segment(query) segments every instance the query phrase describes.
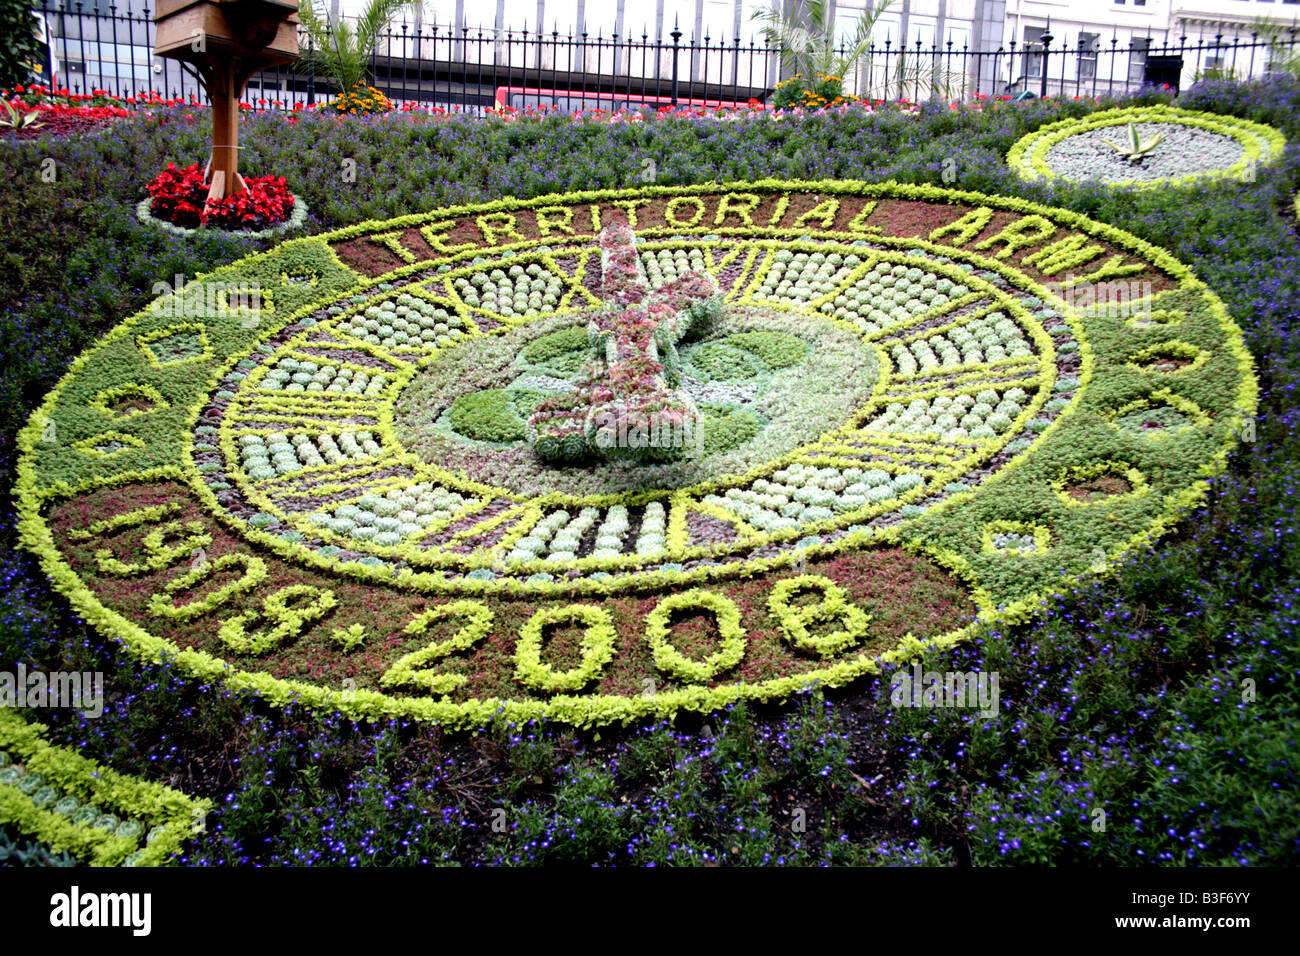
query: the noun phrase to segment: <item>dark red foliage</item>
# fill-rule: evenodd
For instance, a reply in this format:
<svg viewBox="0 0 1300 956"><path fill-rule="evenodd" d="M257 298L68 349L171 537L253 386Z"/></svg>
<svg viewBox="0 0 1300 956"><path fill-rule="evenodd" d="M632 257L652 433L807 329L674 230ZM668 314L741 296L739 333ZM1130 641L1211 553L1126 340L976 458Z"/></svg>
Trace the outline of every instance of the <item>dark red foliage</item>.
<svg viewBox="0 0 1300 956"><path fill-rule="evenodd" d="M60 136L91 131L105 127L119 117L133 115L128 111L108 107L76 108L52 107L38 107L38 125L16 130L5 130L3 138L15 138L20 140L37 139L44 135ZM16 102L15 107L23 113L22 104Z"/></svg>

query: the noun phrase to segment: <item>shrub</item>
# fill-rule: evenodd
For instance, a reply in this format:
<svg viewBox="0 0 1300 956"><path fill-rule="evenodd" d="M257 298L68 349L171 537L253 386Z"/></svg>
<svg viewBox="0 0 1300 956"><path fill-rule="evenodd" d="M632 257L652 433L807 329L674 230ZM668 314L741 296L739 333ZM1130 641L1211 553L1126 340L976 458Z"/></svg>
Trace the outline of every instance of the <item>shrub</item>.
<svg viewBox="0 0 1300 956"><path fill-rule="evenodd" d="M0 0L0 54L0 87L8 88L27 82L33 71L32 67L41 61L42 51L35 35L36 24L32 11L32 5L26 0Z"/></svg>

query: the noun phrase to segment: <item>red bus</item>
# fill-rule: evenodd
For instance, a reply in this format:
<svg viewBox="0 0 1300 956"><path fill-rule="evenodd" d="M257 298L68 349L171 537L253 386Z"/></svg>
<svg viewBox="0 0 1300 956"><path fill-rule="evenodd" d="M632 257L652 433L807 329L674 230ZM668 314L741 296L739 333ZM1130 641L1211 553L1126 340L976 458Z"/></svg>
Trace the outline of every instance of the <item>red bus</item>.
<svg viewBox="0 0 1300 956"><path fill-rule="evenodd" d="M614 112L621 109L634 111L647 110L654 112L663 107L672 105L671 96L629 95L625 93L550 89L515 86L500 86L495 89L494 106L498 110L510 107L521 109L545 107L565 112L596 109ZM748 102L715 98L693 98L678 96L677 107L742 108L749 106Z"/></svg>

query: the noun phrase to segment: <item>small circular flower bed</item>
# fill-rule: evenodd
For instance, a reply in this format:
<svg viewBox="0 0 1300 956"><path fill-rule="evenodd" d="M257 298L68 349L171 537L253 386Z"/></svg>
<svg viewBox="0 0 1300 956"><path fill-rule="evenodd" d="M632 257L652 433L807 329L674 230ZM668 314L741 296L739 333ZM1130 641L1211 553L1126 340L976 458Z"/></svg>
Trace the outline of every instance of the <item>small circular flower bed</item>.
<svg viewBox="0 0 1300 956"><path fill-rule="evenodd" d="M146 186L150 197L136 206L139 219L187 235L200 228L234 230L258 236L269 236L301 225L306 215L306 206L288 190L285 178L276 176L246 177L244 191L221 200L209 201L204 171L197 163L182 169L171 163Z"/></svg>
<svg viewBox="0 0 1300 956"><path fill-rule="evenodd" d="M586 725L720 706L737 699L778 700L812 684L840 685L970 633L977 618L1011 621L1035 614L1045 596L1109 566L1170 528L1222 467L1257 399L1251 360L1222 304L1184 265L1136 237L1057 208L927 186L765 182L569 194L448 209L287 242L178 289L130 319L77 360L22 433L18 497L23 540L83 617L142 657L170 656L192 674L358 716L393 714L454 724L545 716Z"/></svg>
<svg viewBox="0 0 1300 956"><path fill-rule="evenodd" d="M1061 179L1077 182L1098 180L1113 185L1180 185L1216 178L1251 179L1256 168L1279 157L1286 142L1280 133L1270 127L1233 117L1155 105L1102 111L1050 124L1017 140L1008 154L1008 164L1025 179Z"/></svg>

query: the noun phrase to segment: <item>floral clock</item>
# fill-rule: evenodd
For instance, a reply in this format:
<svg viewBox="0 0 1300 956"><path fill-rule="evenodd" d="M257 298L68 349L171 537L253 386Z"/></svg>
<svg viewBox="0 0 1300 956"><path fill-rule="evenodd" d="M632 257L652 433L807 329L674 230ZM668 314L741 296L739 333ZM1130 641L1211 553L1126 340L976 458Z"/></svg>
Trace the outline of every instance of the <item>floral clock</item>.
<svg viewBox="0 0 1300 956"><path fill-rule="evenodd" d="M1099 181L1112 185L1152 187L1188 184L1223 178L1252 182L1259 166L1280 158L1286 141L1274 128L1236 117L1155 105L1107 110L1049 124L1019 139L1008 152L1008 164L1024 179Z"/></svg>
<svg viewBox="0 0 1300 956"><path fill-rule="evenodd" d="M442 210L288 242L184 285L125 322L79 358L24 429L18 496L23 540L82 616L140 658L170 658L194 675L360 717L385 713L466 726L500 713L590 725L788 695L811 684L842 685L930 645L960 641L984 620L1028 618L1047 595L1157 537L1200 500L1256 408L1252 363L1224 306L1186 267L1139 239L1074 214L1006 198L895 184L764 182L555 195Z"/></svg>

